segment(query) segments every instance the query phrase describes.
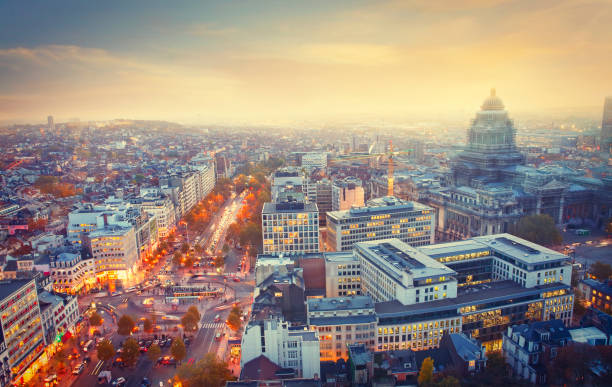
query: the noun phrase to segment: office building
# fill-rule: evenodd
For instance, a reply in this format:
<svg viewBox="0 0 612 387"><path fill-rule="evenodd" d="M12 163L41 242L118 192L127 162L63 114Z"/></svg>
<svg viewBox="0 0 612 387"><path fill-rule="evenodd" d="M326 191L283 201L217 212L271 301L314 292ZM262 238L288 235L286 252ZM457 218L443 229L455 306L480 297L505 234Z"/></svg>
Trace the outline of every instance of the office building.
<svg viewBox="0 0 612 387"><path fill-rule="evenodd" d="M354 252L360 262L363 294L371 297L375 302L396 301L404 305L411 305L440 299L453 298L457 297L457 281L454 276L456 272L400 240L396 238L370 242L360 242L356 244Z"/></svg>
<svg viewBox="0 0 612 387"><path fill-rule="evenodd" d="M276 252L294 253L319 252L319 229L318 208L315 203L305 202L302 193L284 191L275 202L265 203L262 210L263 253L268 254Z"/></svg>
<svg viewBox="0 0 612 387"><path fill-rule="evenodd" d="M332 211L327 214L327 227L326 248L331 251L350 251L356 242L371 241L389 238L397 238L413 246L421 246L434 243L435 217L431 207L415 202L411 202L392 197L383 197L367 201L367 206L341 211Z"/></svg>
<svg viewBox="0 0 612 387"><path fill-rule="evenodd" d="M601 146L601 150L609 152L612 151L612 97L606 97L604 103L602 123L601 136L601 140L600 142Z"/></svg>
<svg viewBox="0 0 612 387"><path fill-rule="evenodd" d="M323 152L305 152L301 157L301 166L307 170L310 171L314 169L325 169L327 166L327 153Z"/></svg>
<svg viewBox="0 0 612 387"><path fill-rule="evenodd" d="M273 318L258 320L251 320L246 327L242 338L241 368L250 361L262 355L281 367L294 369L299 377L310 378L320 375L319 346L319 340L316 332L302 327L292 327L280 318Z"/></svg>
<svg viewBox="0 0 612 387"><path fill-rule="evenodd" d="M38 295L41 313L43 329L47 346L53 345L60 342L66 334L72 335L75 326L80 316L77 300L75 296L63 296L43 291Z"/></svg>
<svg viewBox="0 0 612 387"><path fill-rule="evenodd" d="M47 117L48 121L47 127L50 132L55 132L55 127L53 115L52 117L51 115Z"/></svg>
<svg viewBox="0 0 612 387"><path fill-rule="evenodd" d="M582 296L587 303L587 306L591 306L607 313L610 313L612 304L612 287L611 285L612 281L600 282L593 279L584 279L579 282L578 287Z"/></svg>
<svg viewBox="0 0 612 387"><path fill-rule="evenodd" d="M139 282L138 276L140 273L137 268L139 261L139 257L133 227L125 227L118 225L109 225L89 233L89 243L94 261L97 281L103 284L109 284L112 288L118 279L126 287L131 286Z"/></svg>
<svg viewBox="0 0 612 387"><path fill-rule="evenodd" d="M7 362L10 368L13 380L25 382L35 376L40 367L37 359L44 353L45 343L35 279L28 280L13 280L0 282L0 301L2 342L0 346L0 353L6 348L8 358L3 358L2 362Z"/></svg>
<svg viewBox="0 0 612 387"><path fill-rule="evenodd" d="M325 297L336 297L361 295L361 267L358 257L352 252L332 252L328 253L323 253L325 264L325 276L326 288Z"/></svg>
<svg viewBox="0 0 612 387"><path fill-rule="evenodd" d="M341 358L348 360L348 345L357 344L364 344L370 349L374 349L375 343L376 324L377 320L372 299L365 296L353 296L349 297L321 298L307 299L307 306L308 326L319 333L320 361L335 361Z"/></svg>
<svg viewBox="0 0 612 387"><path fill-rule="evenodd" d="M365 205L364 200L364 191L361 180L353 177L346 177L348 178L334 180L332 188L332 210L335 211L349 210L353 207L362 207Z"/></svg>

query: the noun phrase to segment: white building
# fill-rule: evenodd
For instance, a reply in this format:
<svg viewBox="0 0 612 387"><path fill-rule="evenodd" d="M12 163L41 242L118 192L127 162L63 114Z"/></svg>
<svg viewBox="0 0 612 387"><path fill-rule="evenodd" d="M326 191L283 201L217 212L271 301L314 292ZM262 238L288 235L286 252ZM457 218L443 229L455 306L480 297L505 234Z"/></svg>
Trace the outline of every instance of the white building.
<svg viewBox="0 0 612 387"><path fill-rule="evenodd" d="M355 245L355 254L359 257L361 269L362 283L362 292L377 302L397 300L404 305L409 305L442 299L457 297L457 281L454 276L456 272L413 247L397 239L388 239L374 242L360 242Z"/></svg>
<svg viewBox="0 0 612 387"><path fill-rule="evenodd" d="M96 273L95 260L91 259L81 260L81 253L70 253L67 252L58 254L56 258L50 261L50 273L53 292L76 295L87 291L96 285Z"/></svg>
<svg viewBox="0 0 612 387"><path fill-rule="evenodd" d="M157 188L152 189L142 189L140 193L140 197L132 200L132 203L142 208L146 212L154 216L157 222L158 238L166 238L174 227L177 221L174 204L169 196L163 194L161 190Z"/></svg>
<svg viewBox="0 0 612 387"><path fill-rule="evenodd" d="M346 177L348 178L334 180L332 188L332 211L338 211L349 210L353 207L362 207L365 205L364 200L364 191L361 180L353 177Z"/></svg>
<svg viewBox="0 0 612 387"><path fill-rule="evenodd" d="M305 202L302 195L283 192L277 202L264 203L262 211L263 255L277 252L296 253L319 252L319 228L318 209L315 203Z"/></svg>
<svg viewBox="0 0 612 387"><path fill-rule="evenodd" d="M307 170L311 170L316 168L323 169L327 168L327 153L323 152L307 152L302 155L301 160L301 166Z"/></svg>
<svg viewBox="0 0 612 387"><path fill-rule="evenodd" d="M335 361L341 358L348 360L348 345L360 343L366 345L370 350L375 350L376 330L377 320L372 299L366 296L354 296L350 297L324 298L313 298L307 300L307 316L309 328L318 331L321 361Z"/></svg>
<svg viewBox="0 0 612 387"><path fill-rule="evenodd" d="M99 282L103 283L121 280L124 286L129 286L137 282L138 267L139 257L133 227L124 227L116 225L108 225L89 234L92 255L95 262L95 266L96 276Z"/></svg>
<svg viewBox="0 0 612 387"><path fill-rule="evenodd" d="M334 252L323 254L325 262L326 297L335 297L361 295L361 267L358 257L352 252Z"/></svg>
<svg viewBox="0 0 612 387"><path fill-rule="evenodd" d="M421 246L434 243L435 217L431 207L415 202L407 201L394 197L383 197L368 201L366 207L352 208L348 210L327 212L327 231L326 246L329 251L350 251L356 242L372 241L390 238L397 238L413 246Z"/></svg>
<svg viewBox="0 0 612 387"><path fill-rule="evenodd" d="M242 337L241 350L241 368L246 363L262 355L281 367L295 369L299 377L306 378L320 377L319 340L316 331L301 329L290 329L288 323L276 318L271 318L266 320L252 321L248 324Z"/></svg>
<svg viewBox="0 0 612 387"><path fill-rule="evenodd" d="M77 297L69 296L61 296L44 291L38 295L41 311L42 323L47 345L51 344L54 341L58 341L62 336L68 332L73 332L76 323L80 316L77 300Z"/></svg>

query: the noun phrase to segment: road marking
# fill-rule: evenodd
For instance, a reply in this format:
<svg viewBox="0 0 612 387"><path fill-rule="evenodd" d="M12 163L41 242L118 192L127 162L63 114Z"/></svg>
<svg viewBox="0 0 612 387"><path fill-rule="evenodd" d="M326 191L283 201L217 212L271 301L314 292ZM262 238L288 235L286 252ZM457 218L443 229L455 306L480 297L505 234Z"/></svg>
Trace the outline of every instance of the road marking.
<svg viewBox="0 0 612 387"><path fill-rule="evenodd" d="M104 361L100 360L98 362L92 371L90 375L98 375L99 371L100 372L103 362Z"/></svg>
<svg viewBox="0 0 612 387"><path fill-rule="evenodd" d="M221 328L225 326L225 323L220 322L216 323L212 323L208 322L210 323L203 323L201 328L212 329Z"/></svg>

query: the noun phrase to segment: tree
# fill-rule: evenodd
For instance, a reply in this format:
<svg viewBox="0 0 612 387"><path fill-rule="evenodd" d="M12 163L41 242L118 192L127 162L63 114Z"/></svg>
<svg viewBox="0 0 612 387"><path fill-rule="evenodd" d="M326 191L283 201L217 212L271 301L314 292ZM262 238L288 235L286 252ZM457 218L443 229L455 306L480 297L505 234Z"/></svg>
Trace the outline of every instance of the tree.
<svg viewBox="0 0 612 387"><path fill-rule="evenodd" d="M122 315L118 321L117 325L118 325L117 333L120 335L125 336L129 336L133 330L135 326L135 323L132 317L128 315Z"/></svg>
<svg viewBox="0 0 612 387"><path fill-rule="evenodd" d="M225 262L225 260L223 256L216 256L214 259L214 266L217 268L221 268L224 266Z"/></svg>
<svg viewBox="0 0 612 387"><path fill-rule="evenodd" d="M597 352L591 345L579 343L571 343L559 349L555 358L548 362L550 383L569 385L583 384L590 371L591 366L593 366L597 356Z"/></svg>
<svg viewBox="0 0 612 387"><path fill-rule="evenodd" d="M181 322L185 330L194 332L196 331L198 327L198 323L200 319L198 318L199 314L197 315L194 314L187 311L181 319Z"/></svg>
<svg viewBox="0 0 612 387"><path fill-rule="evenodd" d="M563 240L561 234L557 228L553 219L549 215L543 214L522 217L513 229L511 233L534 243L548 246L561 244Z"/></svg>
<svg viewBox="0 0 612 387"><path fill-rule="evenodd" d="M98 312L93 312L89 318L89 324L92 326L97 327L102 325L103 320L101 316Z"/></svg>
<svg viewBox="0 0 612 387"><path fill-rule="evenodd" d="M135 339L130 337L126 339L123 345L122 358L126 365L130 366L134 366L139 356L139 347L138 343Z"/></svg>
<svg viewBox="0 0 612 387"><path fill-rule="evenodd" d="M172 261L175 266L179 266L181 264L182 256L181 252L180 251L176 251L173 256L173 257Z"/></svg>
<svg viewBox="0 0 612 387"><path fill-rule="evenodd" d="M590 266L589 271L590 274L599 280L605 281L612 278L612 266L608 264L604 263L600 261L597 261Z"/></svg>
<svg viewBox="0 0 612 387"><path fill-rule="evenodd" d="M194 315L198 321L201 319L201 315L199 312L198 308L195 306L190 306L187 311L187 313L190 313Z"/></svg>
<svg viewBox="0 0 612 387"><path fill-rule="evenodd" d="M507 365L503 356L500 352L493 352L487 355L487 363L484 372L480 376L478 380L481 381L482 385L506 385L510 384L510 379L508 365Z"/></svg>
<svg viewBox="0 0 612 387"><path fill-rule="evenodd" d="M233 330L236 331L240 330L242 321L240 320L241 314L241 310L236 304L231 310L229 315L227 321L228 326Z"/></svg>
<svg viewBox="0 0 612 387"><path fill-rule="evenodd" d="M107 361L113 358L115 351L114 347L111 341L107 339L100 341L97 346L97 355L98 359L103 361Z"/></svg>
<svg viewBox="0 0 612 387"><path fill-rule="evenodd" d="M458 379L453 376L446 376L438 382L436 383L436 387L460 387L461 385Z"/></svg>
<svg viewBox="0 0 612 387"><path fill-rule="evenodd" d="M54 358L55 361L58 367L58 368L62 369L66 363L67 358L66 351L62 348L55 353Z"/></svg>
<svg viewBox="0 0 612 387"><path fill-rule="evenodd" d="M148 349L147 354L148 358L153 362L156 362L159 357L160 357L161 353L161 349L159 345L157 344L152 344Z"/></svg>
<svg viewBox="0 0 612 387"><path fill-rule="evenodd" d="M181 362L186 356L186 349L185 345L183 341L179 336L177 339L172 342L171 349L171 353L173 357L178 361L176 362Z"/></svg>
<svg viewBox="0 0 612 387"><path fill-rule="evenodd" d="M146 317L143 321L143 329L146 333L150 333L153 332L153 324L151 320L147 318Z"/></svg>
<svg viewBox="0 0 612 387"><path fill-rule="evenodd" d="M419 372L417 381L419 386L428 386L432 384L433 377L434 363L430 357L426 357L423 361Z"/></svg>
<svg viewBox="0 0 612 387"><path fill-rule="evenodd" d="M222 251L225 255L230 249L229 245L225 244L224 244L222 248Z"/></svg>
<svg viewBox="0 0 612 387"><path fill-rule="evenodd" d="M192 268L194 263L194 258L190 256L186 256L184 263L184 266L187 268Z"/></svg>
<svg viewBox="0 0 612 387"><path fill-rule="evenodd" d="M212 353L208 353L201 360L194 364L188 364L181 366L178 370L176 377L185 387L197 387L201 386L214 387L220 387L225 385L226 381L233 380L234 378L226 363L219 359Z"/></svg>
<svg viewBox="0 0 612 387"><path fill-rule="evenodd" d="M180 250L183 254L185 254L189 251L190 247L189 244L187 244L186 242L181 245Z"/></svg>
<svg viewBox="0 0 612 387"><path fill-rule="evenodd" d="M204 250L204 249L201 244L196 244L194 247L195 252L198 252L196 253L201 254Z"/></svg>

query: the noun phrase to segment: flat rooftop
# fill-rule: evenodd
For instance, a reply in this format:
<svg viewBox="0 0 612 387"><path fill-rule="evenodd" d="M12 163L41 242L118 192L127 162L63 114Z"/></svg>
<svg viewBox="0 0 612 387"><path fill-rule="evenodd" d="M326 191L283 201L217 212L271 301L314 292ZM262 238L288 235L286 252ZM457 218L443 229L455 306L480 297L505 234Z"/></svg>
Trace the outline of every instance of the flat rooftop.
<svg viewBox="0 0 612 387"><path fill-rule="evenodd" d="M428 302L409 305L404 305L396 300L376 303L375 308L377 314L384 317L396 315L415 314L426 312L433 312L454 309L479 303L501 301L514 298L518 296L523 296L539 294L543 291L569 289L569 286L557 283L539 286L531 288L525 288L510 280L494 282L473 287L464 288L459 291L457 298L450 298Z"/></svg>
<svg viewBox="0 0 612 387"><path fill-rule="evenodd" d="M374 304L371 298L367 296L355 296L351 297L338 297L324 298L308 299L307 302L309 312L320 311L334 311L345 310L360 309L373 308Z"/></svg>
<svg viewBox="0 0 612 387"><path fill-rule="evenodd" d="M455 275L455 271L444 265L415 248L395 238L366 242L359 242L354 245L355 250L371 260L378 261L383 261L397 270L411 274L415 280L416 279L438 276ZM378 267L382 270L387 271L385 267Z"/></svg>
<svg viewBox="0 0 612 387"><path fill-rule="evenodd" d="M268 202L263 205L262 214L285 213L295 213L314 212L318 212L318 208L316 203L303 203L299 202L283 203L278 203Z"/></svg>
<svg viewBox="0 0 612 387"><path fill-rule="evenodd" d="M381 214L404 211L418 211L429 210L433 211L433 208L417 202L412 201L408 201L391 196L378 198L369 200L365 207L354 207L348 210L336 211L327 212L327 215L335 219L343 219Z"/></svg>
<svg viewBox="0 0 612 387"><path fill-rule="evenodd" d="M32 279L15 279L11 280L4 280L0 281L0 302L6 298L23 287L30 282L35 281Z"/></svg>
<svg viewBox="0 0 612 387"><path fill-rule="evenodd" d="M527 264L535 264L545 262L564 260L568 260L570 258L559 252L549 249L545 247L528 241L510 234L505 233L478 237L472 239L487 246L492 250Z"/></svg>
<svg viewBox="0 0 612 387"><path fill-rule="evenodd" d="M482 252L492 250L486 245L473 239L464 240L418 247L416 248L432 258L438 258L450 256L475 252Z"/></svg>

